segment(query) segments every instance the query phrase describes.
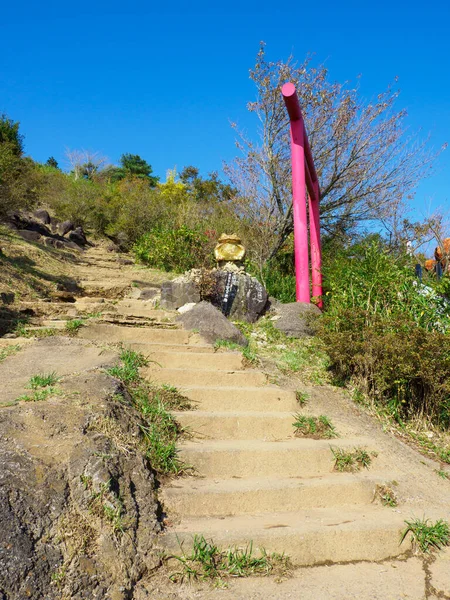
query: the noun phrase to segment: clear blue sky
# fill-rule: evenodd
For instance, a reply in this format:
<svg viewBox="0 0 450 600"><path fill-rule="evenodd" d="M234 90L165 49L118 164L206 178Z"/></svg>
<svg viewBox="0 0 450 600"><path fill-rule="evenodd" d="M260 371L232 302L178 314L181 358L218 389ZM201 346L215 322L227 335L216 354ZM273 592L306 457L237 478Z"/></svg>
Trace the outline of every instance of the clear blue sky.
<svg viewBox="0 0 450 600"><path fill-rule="evenodd" d="M246 102L254 98L254 89L248 78L261 39L266 42L269 59L285 59L292 52L301 61L308 52L315 52L318 61L326 61L332 80L353 80L362 73L361 91L367 98L380 91L397 75L402 92L398 106L408 108L410 130L422 129L423 136L431 135L431 143L436 149L450 139L450 0L415 1L395 0L374 2L323 0L316 2L210 2L203 1L141 2L39 2L26 0L17 7L3 6L0 28L0 109L19 122L26 137L26 152L40 162L52 155L62 163L65 147L98 150L115 163L124 151L139 154L151 163L156 173L164 178L166 169L194 164L204 172L221 169L222 162L235 156L234 135L229 126L230 119L252 130L253 122L246 111ZM445 151L437 164L436 174L421 184L414 205L418 214L427 210L431 198L433 207L450 208L450 150Z"/></svg>

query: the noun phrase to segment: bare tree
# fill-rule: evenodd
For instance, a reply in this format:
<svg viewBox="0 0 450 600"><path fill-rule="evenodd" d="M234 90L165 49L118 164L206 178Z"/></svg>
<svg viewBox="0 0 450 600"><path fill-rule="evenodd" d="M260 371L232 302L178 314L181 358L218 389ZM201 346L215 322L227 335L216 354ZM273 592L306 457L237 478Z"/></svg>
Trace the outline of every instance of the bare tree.
<svg viewBox="0 0 450 600"><path fill-rule="evenodd" d="M85 149L73 150L66 148L65 154L67 162L76 179L82 178L93 179L96 173L107 167L108 163L108 159L99 152L93 152Z"/></svg>
<svg viewBox="0 0 450 600"><path fill-rule="evenodd" d="M363 223L381 218L388 219L400 214L404 205L412 196L419 180L430 173L431 164L436 155L427 151L425 141L420 143L415 136L406 135L405 110L395 111L394 105L399 93L391 87L377 96L372 103L361 98L357 87L350 88L345 84L329 82L326 66L312 67L310 56L299 66L291 56L286 62L267 62L265 52L265 44L261 43L255 66L250 72L250 77L257 87L257 100L248 104L249 111L256 114L260 123L258 142L253 142L232 123L238 134L237 146L241 153L233 162L225 165L226 172L234 186L239 190L240 196L236 201L242 214L250 218L255 214L261 215L273 241L266 251L266 258L275 255L293 230L290 163L289 121L280 90L283 83L290 80L296 85L321 186L321 217L323 230L331 236L346 236Z"/></svg>

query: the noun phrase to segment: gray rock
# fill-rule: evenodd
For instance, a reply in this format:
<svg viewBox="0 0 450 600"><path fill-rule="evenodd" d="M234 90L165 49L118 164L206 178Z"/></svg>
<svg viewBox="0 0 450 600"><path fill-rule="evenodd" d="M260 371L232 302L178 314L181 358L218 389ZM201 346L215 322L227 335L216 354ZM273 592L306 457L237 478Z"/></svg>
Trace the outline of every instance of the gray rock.
<svg viewBox="0 0 450 600"><path fill-rule="evenodd" d="M31 242L36 242L40 240L41 238L41 234L36 231L26 230L18 230L17 233L25 240Z"/></svg>
<svg viewBox="0 0 450 600"><path fill-rule="evenodd" d="M47 225L51 223L51 218L48 212L44 209L38 209L34 211L33 216L38 220Z"/></svg>
<svg viewBox="0 0 450 600"><path fill-rule="evenodd" d="M316 305L300 302L284 304L279 303L275 305L274 309L275 313L279 318L274 321L274 327L283 332L290 337L298 338L314 336L316 328L316 322L321 313L320 309Z"/></svg>
<svg viewBox="0 0 450 600"><path fill-rule="evenodd" d="M74 230L75 227L73 222L69 220L65 221L58 224L58 233L63 236L68 234L69 232Z"/></svg>
<svg viewBox="0 0 450 600"><path fill-rule="evenodd" d="M78 227L71 231L70 231L68 235L68 239L79 246L83 247L87 245L88 243L86 236L82 228L83 227Z"/></svg>
<svg viewBox="0 0 450 600"><path fill-rule="evenodd" d="M216 280L216 287L214 295L211 300L214 305L222 311L224 315L237 320L243 320L253 323L263 314L266 308L268 300L268 294L264 287L257 279L246 273L231 272L222 270L212 272Z"/></svg>
<svg viewBox="0 0 450 600"><path fill-rule="evenodd" d="M186 330L197 330L208 342L213 343L217 340L227 340L244 346L248 345L248 341L238 328L234 325L216 308L208 302L202 301L187 312L181 315L177 318L177 322L181 323Z"/></svg>
<svg viewBox="0 0 450 600"><path fill-rule="evenodd" d="M161 287L161 307L170 310L175 310L188 303L196 303L200 302L200 295L198 289L193 281L179 281L176 280L172 281L168 281L163 283Z"/></svg>

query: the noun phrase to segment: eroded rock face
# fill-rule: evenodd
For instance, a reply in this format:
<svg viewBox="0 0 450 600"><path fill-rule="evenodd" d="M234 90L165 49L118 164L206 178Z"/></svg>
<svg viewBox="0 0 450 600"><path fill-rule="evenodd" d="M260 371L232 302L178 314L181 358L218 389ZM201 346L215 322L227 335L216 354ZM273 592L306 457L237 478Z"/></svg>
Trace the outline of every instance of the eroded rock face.
<svg viewBox="0 0 450 600"><path fill-rule="evenodd" d="M177 321L181 323L185 329L192 330L197 330L208 342L213 343L218 340L227 340L244 346L248 345L248 341L238 328L232 323L216 308L208 302L202 301L191 309L178 317Z"/></svg>
<svg viewBox="0 0 450 600"><path fill-rule="evenodd" d="M62 393L50 401L20 403L15 406L3 407L0 413L0 599L16 600L28 598L33 600L69 598L80 599L129 599L133 585L159 562L154 549L155 538L160 529L154 478L139 445L140 435L139 418L121 384L105 373L93 370L66 377L57 384ZM13 362L15 357L8 357L7 361Z"/></svg>
<svg viewBox="0 0 450 600"><path fill-rule="evenodd" d="M176 280L164 282L161 287L161 307L165 309L174 310L188 303L196 303L200 302L200 293L194 281L190 280L185 280L180 278Z"/></svg>

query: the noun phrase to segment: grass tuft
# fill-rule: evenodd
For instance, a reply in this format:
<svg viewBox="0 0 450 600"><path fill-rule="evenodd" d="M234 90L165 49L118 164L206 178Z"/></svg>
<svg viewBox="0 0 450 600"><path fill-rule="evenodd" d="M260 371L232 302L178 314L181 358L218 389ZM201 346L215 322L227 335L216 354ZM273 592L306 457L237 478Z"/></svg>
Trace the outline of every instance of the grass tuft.
<svg viewBox="0 0 450 600"><path fill-rule="evenodd" d="M0 350L0 362L1 362L9 356L16 354L20 349L22 347L18 344L13 344L15 345L9 345L5 347Z"/></svg>
<svg viewBox="0 0 450 600"><path fill-rule="evenodd" d="M192 550L188 553L183 552L181 556L170 556L181 564L181 570L171 574L170 578L173 582L182 583L186 581L211 581L215 586L226 587L227 579L231 577L264 576L277 574L287 576L292 568L289 558L283 554L269 554L262 548L255 554L253 548L253 543L249 542L244 548L236 547L223 550L216 546L212 540L207 540L201 535L194 535Z"/></svg>
<svg viewBox="0 0 450 600"><path fill-rule="evenodd" d="M35 375L31 377L28 385L27 386L28 389L35 389L48 387L53 385L59 381L60 377L56 376L56 372L51 372L51 373L39 375Z"/></svg>
<svg viewBox="0 0 450 600"><path fill-rule="evenodd" d="M413 542L423 553L429 553L432 549L440 550L446 546L450 546L450 527L448 522L442 519L438 520L434 523L428 519L415 519L411 521L405 521L406 527L401 536L401 544L410 533Z"/></svg>
<svg viewBox="0 0 450 600"><path fill-rule="evenodd" d="M59 393L59 390L55 387L52 386L59 381L60 377L58 377L54 371L53 373L45 374L35 375L30 378L27 389L33 390L31 394L25 394L17 398L16 401L34 402L39 401L43 401L55 394Z"/></svg>
<svg viewBox="0 0 450 600"><path fill-rule="evenodd" d="M376 453L369 454L364 448L355 447L353 451L347 451L341 448L331 448L335 461L334 470L341 472L354 472L359 470L362 468L369 468L372 461L372 456L376 456Z"/></svg>
<svg viewBox="0 0 450 600"><path fill-rule="evenodd" d="M336 430L330 419L324 415L317 417L300 415L300 414L293 415L295 419L293 426L295 430L295 435L298 437L306 437L316 439L328 439L338 437Z"/></svg>
<svg viewBox="0 0 450 600"><path fill-rule="evenodd" d="M178 475L192 469L178 457L177 442L183 430L169 410L186 410L192 408L191 402L174 387L167 385L157 386L142 379L139 373L139 368L148 364L148 360L141 354L131 350L123 349L120 354L121 364L108 370L109 374L121 380L126 386L134 407L138 410L142 418L141 430L144 449L145 454L153 469L160 474L173 474Z"/></svg>
<svg viewBox="0 0 450 600"><path fill-rule="evenodd" d="M395 493L392 488L387 485L380 485L380 484L376 486L376 495L384 506L395 507L398 505L398 500Z"/></svg>
<svg viewBox="0 0 450 600"><path fill-rule="evenodd" d="M303 392L299 390L296 390L295 394L296 400L300 407L304 407L307 403L309 400L310 396L307 392Z"/></svg>
<svg viewBox="0 0 450 600"><path fill-rule="evenodd" d="M65 329L67 334L72 337L76 336L81 328L84 324L84 321L81 319L71 319L73 320L68 320L65 325Z"/></svg>
<svg viewBox="0 0 450 600"><path fill-rule="evenodd" d="M443 479L450 479L450 474L446 471L442 469L435 469L436 474Z"/></svg>

